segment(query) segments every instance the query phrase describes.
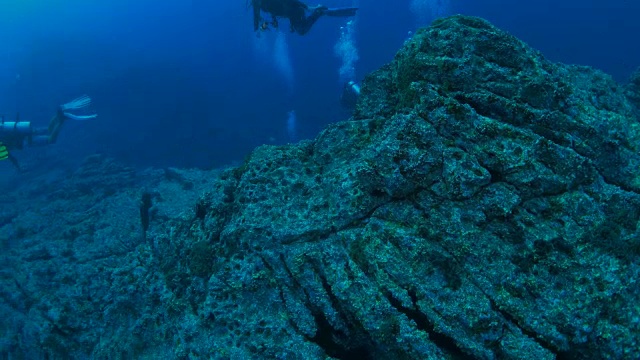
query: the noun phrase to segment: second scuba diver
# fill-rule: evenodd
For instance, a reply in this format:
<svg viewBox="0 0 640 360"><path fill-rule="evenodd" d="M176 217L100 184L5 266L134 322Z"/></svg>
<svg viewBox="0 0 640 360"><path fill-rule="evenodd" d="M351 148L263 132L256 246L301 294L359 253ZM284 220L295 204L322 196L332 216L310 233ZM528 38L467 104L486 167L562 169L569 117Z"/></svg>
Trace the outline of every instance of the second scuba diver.
<svg viewBox="0 0 640 360"><path fill-rule="evenodd" d="M251 4L253 8L254 31L262 30L260 31L268 30L270 26L278 29L278 18L288 18L290 23L290 30L304 36L321 16L345 17L350 17L355 15L358 8L353 7L339 8L330 8L320 5L312 7L298 0L251 0ZM271 21L266 21L261 17L261 12L263 12L271 14Z"/></svg>

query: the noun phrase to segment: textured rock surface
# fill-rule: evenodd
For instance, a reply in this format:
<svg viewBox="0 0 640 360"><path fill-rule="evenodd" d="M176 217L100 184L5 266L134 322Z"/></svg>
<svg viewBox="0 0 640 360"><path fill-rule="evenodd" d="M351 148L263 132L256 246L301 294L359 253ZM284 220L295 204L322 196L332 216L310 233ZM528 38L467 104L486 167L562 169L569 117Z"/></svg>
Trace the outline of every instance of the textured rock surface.
<svg viewBox="0 0 640 360"><path fill-rule="evenodd" d="M626 87L626 95L636 107L639 115L640 113L640 68L638 68L632 75L629 82Z"/></svg>
<svg viewBox="0 0 640 360"><path fill-rule="evenodd" d="M520 41L480 19L460 16L437 21L405 44L392 63L367 77L354 121L333 124L314 140L287 147L266 146L256 149L241 167L217 173L174 170L136 174L105 159L92 159L57 191L49 191L47 199L27 201L5 196L0 214L2 241L15 243L2 260L0 302L0 352L28 358L45 353L58 357L126 358L313 359L592 359L640 357L639 258L640 181L639 128L633 81L623 88L608 76L588 68L551 63ZM152 220L146 241L140 240L138 198L143 186L155 197Z"/></svg>

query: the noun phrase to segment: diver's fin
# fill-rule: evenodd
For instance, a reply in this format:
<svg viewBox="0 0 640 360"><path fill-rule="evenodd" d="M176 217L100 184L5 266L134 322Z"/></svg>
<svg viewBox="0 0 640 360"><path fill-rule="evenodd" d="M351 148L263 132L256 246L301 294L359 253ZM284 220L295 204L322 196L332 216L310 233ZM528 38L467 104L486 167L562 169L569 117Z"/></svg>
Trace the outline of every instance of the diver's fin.
<svg viewBox="0 0 640 360"><path fill-rule="evenodd" d="M348 17L355 16L358 9L359 8L353 7L346 7L344 8L330 8L324 11L324 15L328 16L337 17Z"/></svg>
<svg viewBox="0 0 640 360"><path fill-rule="evenodd" d="M88 95L84 95L82 96L77 98L67 103L60 106L61 110L65 111L68 110L74 110L84 108L90 105L91 101L91 99Z"/></svg>
<svg viewBox="0 0 640 360"><path fill-rule="evenodd" d="M0 143L0 161L2 160L6 160L9 156L8 150L7 150L6 146L3 145L5 144Z"/></svg>
<svg viewBox="0 0 640 360"><path fill-rule="evenodd" d="M81 121L84 120L89 120L93 119L97 117L97 114L85 115L76 115L66 112L63 113L65 117L73 120L77 120Z"/></svg>

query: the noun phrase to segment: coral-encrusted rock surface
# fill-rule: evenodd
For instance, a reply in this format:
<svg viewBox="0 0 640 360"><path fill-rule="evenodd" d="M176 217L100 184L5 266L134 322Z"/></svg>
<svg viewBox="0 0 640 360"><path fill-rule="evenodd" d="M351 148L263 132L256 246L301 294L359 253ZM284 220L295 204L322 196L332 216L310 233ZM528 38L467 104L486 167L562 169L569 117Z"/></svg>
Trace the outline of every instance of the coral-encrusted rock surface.
<svg viewBox="0 0 640 360"><path fill-rule="evenodd" d="M2 196L0 239L4 244L0 275L0 351L12 358L33 358L47 353L51 358L250 359L640 359L640 233L640 169L637 77L623 87L601 72L585 67L554 64L514 37L477 18L458 16L437 21L411 38L391 63L367 77L360 102L352 121L333 124L312 141L284 147L266 146L256 149L240 167L217 172L172 169L139 173L96 156L66 179ZM145 237L141 236L141 192L151 195L150 224Z"/></svg>

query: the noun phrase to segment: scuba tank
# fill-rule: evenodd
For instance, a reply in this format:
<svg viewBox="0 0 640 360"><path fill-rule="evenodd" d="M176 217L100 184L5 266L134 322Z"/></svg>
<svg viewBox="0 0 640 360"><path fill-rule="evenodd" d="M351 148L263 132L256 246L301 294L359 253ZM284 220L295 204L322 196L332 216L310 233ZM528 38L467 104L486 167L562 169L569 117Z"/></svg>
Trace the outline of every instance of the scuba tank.
<svg viewBox="0 0 640 360"><path fill-rule="evenodd" d="M32 130L31 126L31 122L19 121L19 113L16 117L16 121L6 122L3 115L0 119L0 135L5 134L17 134L26 135L31 134Z"/></svg>

